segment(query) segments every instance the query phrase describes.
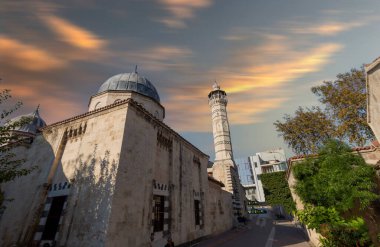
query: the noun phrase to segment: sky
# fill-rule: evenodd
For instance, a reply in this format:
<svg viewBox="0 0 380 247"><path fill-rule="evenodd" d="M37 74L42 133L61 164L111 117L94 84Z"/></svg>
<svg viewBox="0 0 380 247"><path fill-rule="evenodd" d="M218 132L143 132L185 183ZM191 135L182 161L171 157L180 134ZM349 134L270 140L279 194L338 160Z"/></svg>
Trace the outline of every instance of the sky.
<svg viewBox="0 0 380 247"><path fill-rule="evenodd" d="M215 80L226 92L229 100L227 108L235 157L244 157L263 151L281 147L286 149L288 157L292 154L274 128L273 121L282 120L284 114L291 114L300 106L318 105L318 100L309 89L327 80L334 80L336 75L370 62L380 55L379 9L380 1L376 0L220 0L124 0L97 1L93 0L38 1L23 1L3 0L0 5L0 89L10 89L14 100L21 100L24 106L17 111L17 115L32 112L40 103L40 115L49 124L86 112L90 98L109 77L124 72L133 72L136 64L140 75L149 79L155 86L160 95L161 103L166 109L166 123L213 159L214 153L210 110L207 97Z"/></svg>

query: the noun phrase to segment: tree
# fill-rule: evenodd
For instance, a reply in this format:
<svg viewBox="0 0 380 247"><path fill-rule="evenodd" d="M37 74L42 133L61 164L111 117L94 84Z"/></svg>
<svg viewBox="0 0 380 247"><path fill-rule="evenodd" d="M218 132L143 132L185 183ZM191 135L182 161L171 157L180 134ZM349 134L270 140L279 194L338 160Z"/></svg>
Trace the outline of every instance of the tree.
<svg viewBox="0 0 380 247"><path fill-rule="evenodd" d="M366 121L366 83L364 68L359 69L353 69L349 72L337 75L336 81L324 81L322 85L310 88L312 92L319 97L319 101L325 106L324 109L318 107L306 108L299 107L296 111L293 118L289 115L285 115L283 122L277 120L274 124L277 132L283 137L285 142L291 147L296 154L308 154L315 153L323 144L328 138L334 138L348 142L348 143L361 146L374 137L372 132Z"/></svg>
<svg viewBox="0 0 380 247"><path fill-rule="evenodd" d="M14 106L7 109L4 108L0 113L0 185L6 182L13 181L15 178L26 175L34 168L28 169L20 167L26 161L22 159L17 159L16 155L11 151L20 140L20 136L15 134L14 134L13 130L29 122L31 120L28 118L22 118L18 121L10 121L9 116L14 112L21 107L22 103L18 101ZM0 92L0 105L5 105L10 98L11 98L10 91L6 89ZM3 197L0 193L0 206L2 205Z"/></svg>
<svg viewBox="0 0 380 247"><path fill-rule="evenodd" d="M294 118L289 115L284 115L284 122L276 121L274 124L278 132L280 132L284 140L293 150L296 154L307 154L316 153L319 147L321 147L325 141L333 137L335 130L334 131L335 126L331 120L319 107L305 108L300 107L296 110Z"/></svg>
<svg viewBox="0 0 380 247"><path fill-rule="evenodd" d="M364 68L362 65L361 69L353 69L349 72L337 75L337 80L333 81L324 81L322 85L311 88L312 92L319 97L319 101L326 106L326 112L329 117L334 120L336 127L336 136L340 139L346 139L351 143L362 146L366 143L366 141L374 137L373 133L367 123L366 110L366 81Z"/></svg>
<svg viewBox="0 0 380 247"><path fill-rule="evenodd" d="M362 210L366 208L375 200L380 197L372 191L376 188L375 179L375 172L374 168L366 164L364 160L361 156L352 153L351 148L342 142L334 140L330 140L320 150L317 156L296 164L293 168L294 175L297 180L295 191L306 205L305 209L297 212L299 219L310 228L315 229L319 232L326 238L323 246L369 246L370 241L368 231L363 219L350 213L353 208L358 207Z"/></svg>

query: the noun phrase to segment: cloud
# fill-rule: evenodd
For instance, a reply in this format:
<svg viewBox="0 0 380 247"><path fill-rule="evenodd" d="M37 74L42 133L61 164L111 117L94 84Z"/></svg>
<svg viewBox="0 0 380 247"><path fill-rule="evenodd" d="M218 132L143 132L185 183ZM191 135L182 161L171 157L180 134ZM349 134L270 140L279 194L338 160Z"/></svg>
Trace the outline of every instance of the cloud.
<svg viewBox="0 0 380 247"><path fill-rule="evenodd" d="M357 12L353 13L349 12L346 13L341 11L334 14L334 10L331 10L331 13L324 11L321 12L326 15L332 15L329 17L325 17L324 20L316 23L311 23L299 21L295 22L286 22L281 25L281 28L287 30L291 33L298 34L309 34L325 36L330 36L337 35L343 32L368 25L374 22L378 22L380 19L379 15L374 15L371 13L361 12ZM338 16L344 14L349 14L349 20L344 21L340 21L332 20L340 17Z"/></svg>
<svg viewBox="0 0 380 247"><path fill-rule="evenodd" d="M206 86L205 81L215 78L219 78L222 89L227 92L229 99L228 112L230 123L234 125L251 124L262 121L261 116L265 112L282 107L285 102L294 94L294 90L288 90L289 83L309 73L316 72L331 61L332 56L343 48L342 44L332 43L326 43L300 50L298 49L299 42L282 35L262 35L261 45L255 46L236 47L227 54L229 59L225 62L202 74L207 76L185 84L192 86L170 88L166 92L169 96L164 104L167 109L167 121L181 131L211 131L210 111L207 101L207 96L211 89L211 82Z"/></svg>
<svg viewBox="0 0 380 247"><path fill-rule="evenodd" d="M248 48L236 53L239 54L245 53L245 57L237 55L243 61L238 61L248 65L241 67L239 73L231 73L228 68L223 68L217 69L211 73L221 76L226 82L224 86L227 91L231 93L237 93L262 87L276 87L300 77L308 73L315 72L321 69L322 66L328 63L332 55L341 50L343 46L339 44L331 43L324 44L304 52L299 52L288 50L279 51L281 45L277 47L270 44L256 48L258 49L252 48L251 53ZM252 58L252 61L264 60L264 63L251 64L248 60L252 56L256 56L256 59ZM269 57L260 59L265 54ZM277 53L282 55L277 57ZM286 49L285 45L283 48Z"/></svg>
<svg viewBox="0 0 380 247"><path fill-rule="evenodd" d="M91 32L68 21L59 17L52 15L46 15L41 17L45 24L51 29L51 31L58 35L63 41L77 48L89 50L94 50L103 48L106 43L105 41L101 39Z"/></svg>
<svg viewBox="0 0 380 247"><path fill-rule="evenodd" d="M80 96L66 90L58 85L43 81L30 81L28 85L21 85L14 83L1 84L1 88L6 88L11 90L12 98L23 101L23 107L14 114L20 114L20 111L33 111L37 105L40 105L40 111L41 115L48 124L66 119L86 111L85 107L81 101Z"/></svg>
<svg viewBox="0 0 380 247"><path fill-rule="evenodd" d="M294 24L294 26L290 28L292 33L301 34L314 34L328 36L336 35L342 32L351 30L351 29L363 26L369 23L365 21L356 21L354 22L333 22L323 23L315 25L316 24L310 25L304 25Z"/></svg>
<svg viewBox="0 0 380 247"><path fill-rule="evenodd" d="M247 39L249 37L246 35L226 35L228 36L223 36L222 38L223 40L232 41L242 41Z"/></svg>
<svg viewBox="0 0 380 247"><path fill-rule="evenodd" d="M50 69L55 69L63 67L67 64L65 61L42 49L35 46L23 43L15 39L2 35L0 35L0 52L2 57L2 61L6 61L7 63L22 69L32 71L44 71Z"/></svg>
<svg viewBox="0 0 380 247"><path fill-rule="evenodd" d="M178 130L182 131L197 132L206 132L212 130L211 111L208 102L207 96L211 89L211 82L209 87L203 86L187 87L168 89L169 98L164 103L167 111L166 120L168 122ZM247 92L246 97L242 96L242 94L236 95L231 94L227 91L229 102L227 107L230 124L236 125L241 124L250 124L262 121L260 114L269 110L278 108L287 100L286 96L279 97L271 95L264 97L260 96L255 97L251 92ZM265 90L260 89L254 94L256 95L261 94L262 95L266 94Z"/></svg>
<svg viewBox="0 0 380 247"><path fill-rule="evenodd" d="M166 25L171 28L182 28L186 27L185 20L193 18L195 14L194 12L199 9L206 8L212 4L212 0L191 0L193 1L185 0L158 0L159 3L163 5L163 7L171 13L171 16L166 18L159 20Z"/></svg>
<svg viewBox="0 0 380 247"><path fill-rule="evenodd" d="M136 61L146 69L148 70L159 71L171 69L181 70L191 65L186 60L194 54L189 48L183 47L174 46L166 45L160 45L151 48L132 52L127 52L126 56L130 60Z"/></svg>

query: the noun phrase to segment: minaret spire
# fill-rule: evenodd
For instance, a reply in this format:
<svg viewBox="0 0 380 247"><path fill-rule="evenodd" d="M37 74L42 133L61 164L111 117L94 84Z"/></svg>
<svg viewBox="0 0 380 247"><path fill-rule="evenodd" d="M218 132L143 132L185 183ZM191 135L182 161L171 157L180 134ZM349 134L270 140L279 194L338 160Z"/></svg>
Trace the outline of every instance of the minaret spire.
<svg viewBox="0 0 380 247"><path fill-rule="evenodd" d="M216 80L214 80L214 82L213 87L212 87L214 91L216 90L220 90L220 87Z"/></svg>
<svg viewBox="0 0 380 247"><path fill-rule="evenodd" d="M40 104L38 104L36 110L34 112L34 116L40 115L39 114L39 112Z"/></svg>

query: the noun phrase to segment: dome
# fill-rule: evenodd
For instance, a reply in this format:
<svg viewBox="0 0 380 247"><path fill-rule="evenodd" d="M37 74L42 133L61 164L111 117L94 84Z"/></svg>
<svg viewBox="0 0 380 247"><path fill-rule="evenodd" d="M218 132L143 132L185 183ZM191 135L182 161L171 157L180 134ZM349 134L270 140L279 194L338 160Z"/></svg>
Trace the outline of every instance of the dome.
<svg viewBox="0 0 380 247"><path fill-rule="evenodd" d="M124 73L113 76L103 83L97 92L99 93L111 90L116 90L125 91L123 90L133 91L149 97L159 103L160 99L158 93L156 89L150 81L144 77L140 76L136 71L132 73Z"/></svg>
<svg viewBox="0 0 380 247"><path fill-rule="evenodd" d="M11 122L15 122L20 120L24 117L31 118L31 120L29 123L22 125L24 126L17 127L13 130L15 131L28 133L32 134L36 134L39 128L45 127L46 125L45 121L40 117L38 109L38 107L34 112L16 117L12 119L11 118Z"/></svg>

